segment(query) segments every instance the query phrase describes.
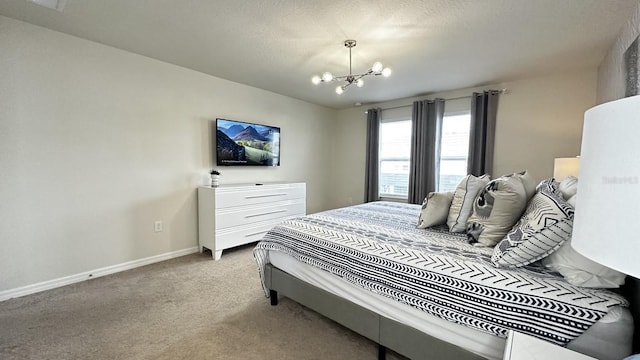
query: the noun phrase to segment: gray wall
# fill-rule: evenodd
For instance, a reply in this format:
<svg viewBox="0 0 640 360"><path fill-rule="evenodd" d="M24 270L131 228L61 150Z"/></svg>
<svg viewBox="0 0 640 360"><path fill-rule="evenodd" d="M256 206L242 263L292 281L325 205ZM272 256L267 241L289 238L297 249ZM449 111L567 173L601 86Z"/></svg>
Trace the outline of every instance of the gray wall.
<svg viewBox="0 0 640 360"><path fill-rule="evenodd" d="M281 167L275 168L222 168L221 183L247 183L277 181L303 181L307 183L308 213L329 207L326 197L331 125L336 110L326 108L214 77L0 16L0 292L7 290L197 246L196 187L202 183L212 164L210 124L217 117L265 123L282 127ZM153 227L154 220L164 221L164 231L156 234Z"/></svg>

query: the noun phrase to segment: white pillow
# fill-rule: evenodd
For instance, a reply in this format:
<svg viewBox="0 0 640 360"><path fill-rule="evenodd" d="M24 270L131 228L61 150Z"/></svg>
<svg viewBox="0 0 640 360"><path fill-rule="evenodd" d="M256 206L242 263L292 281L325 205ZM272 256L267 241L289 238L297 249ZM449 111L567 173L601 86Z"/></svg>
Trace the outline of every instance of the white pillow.
<svg viewBox="0 0 640 360"><path fill-rule="evenodd" d="M457 186L455 190L451 206L448 214L447 223L450 232L466 232L467 221L473 210L473 203L477 195L490 180L490 176L487 174L477 177L470 174L465 177Z"/></svg>
<svg viewBox="0 0 640 360"><path fill-rule="evenodd" d="M518 173L523 184L526 193L527 201L528 202L533 196L536 192L537 183L535 179L531 176L529 172L525 170L524 172Z"/></svg>
<svg viewBox="0 0 640 360"><path fill-rule="evenodd" d="M467 233L470 243L477 243L484 246L495 246L508 233L524 212L530 197L534 194L536 185L535 180L525 172L506 175L491 181L482 189L474 201L473 212L467 222Z"/></svg>
<svg viewBox="0 0 640 360"><path fill-rule="evenodd" d="M455 192L431 192L424 200L418 221L417 228L425 228L445 224L448 216L454 193Z"/></svg>
<svg viewBox="0 0 640 360"><path fill-rule="evenodd" d="M558 248L571 237L574 213L574 208L563 199L558 189L558 183L552 179L545 180L538 186L538 190L529 202L524 214L502 241L495 246L492 261L496 266L510 268L523 266L544 258Z"/></svg>
<svg viewBox="0 0 640 360"><path fill-rule="evenodd" d="M617 288L625 282L625 274L616 271L592 261L578 253L570 245L572 241L568 240L558 250L542 260L543 265L561 274L570 284L578 286L594 288Z"/></svg>
<svg viewBox="0 0 640 360"><path fill-rule="evenodd" d="M577 178L573 176L569 176L563 180L559 183L559 191L561 192L564 199L567 200L573 196L577 193L578 184L578 180Z"/></svg>

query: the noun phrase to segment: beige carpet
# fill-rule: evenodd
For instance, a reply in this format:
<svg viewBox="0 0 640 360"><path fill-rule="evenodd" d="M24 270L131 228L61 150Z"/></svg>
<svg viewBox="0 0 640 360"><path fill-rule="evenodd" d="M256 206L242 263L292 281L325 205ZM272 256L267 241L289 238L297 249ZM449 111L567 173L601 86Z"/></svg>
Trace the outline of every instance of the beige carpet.
<svg viewBox="0 0 640 360"><path fill-rule="evenodd" d="M209 255L195 254L84 282L0 303L0 359L319 359L376 359L378 345L287 299L281 299L279 306L270 306L261 289L257 267L252 254L253 246L247 246L226 252L220 261L214 262Z"/></svg>

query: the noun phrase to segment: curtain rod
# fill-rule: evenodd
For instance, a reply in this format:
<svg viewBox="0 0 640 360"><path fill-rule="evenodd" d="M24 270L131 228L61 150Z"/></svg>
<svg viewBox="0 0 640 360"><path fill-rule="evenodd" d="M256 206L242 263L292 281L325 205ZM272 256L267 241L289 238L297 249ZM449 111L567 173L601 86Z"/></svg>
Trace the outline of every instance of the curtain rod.
<svg viewBox="0 0 640 360"><path fill-rule="evenodd" d="M464 99L473 97L471 96L473 95L466 95L468 96L463 96L451 98L446 98L443 100L448 101ZM407 104L409 105L394 106L394 107L383 108L380 110L389 110L401 108L410 107L413 105L411 104ZM499 94L508 94L509 92L508 88L505 88L498 90ZM367 111L365 111L366 115Z"/></svg>

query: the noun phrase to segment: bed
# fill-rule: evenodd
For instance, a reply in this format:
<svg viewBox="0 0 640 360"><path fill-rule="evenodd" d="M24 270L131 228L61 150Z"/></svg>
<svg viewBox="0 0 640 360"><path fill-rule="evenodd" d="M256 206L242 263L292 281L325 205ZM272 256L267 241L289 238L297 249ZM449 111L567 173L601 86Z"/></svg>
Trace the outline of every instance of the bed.
<svg viewBox="0 0 640 360"><path fill-rule="evenodd" d="M380 344L380 359L388 348L410 358L500 359L503 355L507 334L511 331L521 332L602 359L620 359L632 352L633 320L628 308L629 302L616 292L572 286L559 275L536 263L516 269L497 269L491 262L493 248L470 245L465 234L450 233L445 226L418 230L415 225L421 206L381 201L332 210L285 221L268 232L254 250L266 296L276 305L278 296L288 297Z"/></svg>

